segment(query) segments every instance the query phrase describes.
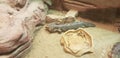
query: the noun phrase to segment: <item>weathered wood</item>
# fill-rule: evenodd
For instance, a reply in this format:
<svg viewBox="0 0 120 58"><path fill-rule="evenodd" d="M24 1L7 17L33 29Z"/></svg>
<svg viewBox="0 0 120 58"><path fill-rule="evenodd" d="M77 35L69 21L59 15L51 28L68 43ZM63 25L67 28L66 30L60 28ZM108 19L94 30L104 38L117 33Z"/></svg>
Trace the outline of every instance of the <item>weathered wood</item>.
<svg viewBox="0 0 120 58"><path fill-rule="evenodd" d="M56 9L57 10L63 10L63 0L52 0L52 8Z"/></svg>
<svg viewBox="0 0 120 58"><path fill-rule="evenodd" d="M113 3L117 3L115 2L112 3L111 1L103 0L105 1L101 0L97 1L99 0L91 0L93 1L87 0L82 1L84 0L64 0L64 1L63 5L65 9L69 10L70 9L74 9L79 11L80 12L80 16L84 18L90 19L95 21L104 22L112 23L114 20L112 19L115 19L117 15L116 16L117 12L117 9L119 6L118 2L117 5L113 5ZM104 3L105 2L107 3Z"/></svg>
<svg viewBox="0 0 120 58"><path fill-rule="evenodd" d="M74 9L80 11L84 11L89 9L93 9L97 8L95 5L89 4L84 3L72 0L64 0L64 1L63 5L65 9Z"/></svg>
<svg viewBox="0 0 120 58"><path fill-rule="evenodd" d="M71 9L66 13L65 17L71 17L76 18L74 17L78 16L78 10L75 10Z"/></svg>
<svg viewBox="0 0 120 58"><path fill-rule="evenodd" d="M56 23L67 23L74 22L77 15L78 15L78 11L76 10L69 10L66 14L62 15L52 14L48 14L46 17L46 21L45 19L46 23L58 22Z"/></svg>
<svg viewBox="0 0 120 58"><path fill-rule="evenodd" d="M111 7L115 8L116 7L120 7L120 0L110 0L112 1L106 0L73 0L76 1L88 4L90 4L94 5L99 8L107 8Z"/></svg>
<svg viewBox="0 0 120 58"><path fill-rule="evenodd" d="M60 20L64 19L64 16L57 15L49 14L46 16L46 23L59 22L60 22Z"/></svg>
<svg viewBox="0 0 120 58"><path fill-rule="evenodd" d="M120 7L120 3L119 0L110 0L112 1L104 0L64 0L64 4L65 3L75 4L81 6L95 8L93 7L102 8L110 8L108 7L115 8ZM114 4L114 5L113 6L113 4Z"/></svg>

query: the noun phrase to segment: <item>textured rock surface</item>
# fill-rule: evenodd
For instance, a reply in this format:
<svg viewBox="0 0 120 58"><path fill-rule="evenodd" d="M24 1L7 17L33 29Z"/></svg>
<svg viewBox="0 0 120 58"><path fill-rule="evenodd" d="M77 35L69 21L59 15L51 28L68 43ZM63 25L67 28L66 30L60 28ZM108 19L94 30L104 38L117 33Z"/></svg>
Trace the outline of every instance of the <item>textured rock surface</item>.
<svg viewBox="0 0 120 58"><path fill-rule="evenodd" d="M110 52L111 53L107 55L109 55L109 58L120 58L120 42L118 42L114 44Z"/></svg>
<svg viewBox="0 0 120 58"><path fill-rule="evenodd" d="M44 7L44 6L43 2L37 1L33 1L28 3L30 3L30 4L22 10L19 11L13 8L12 7L8 2L8 4L4 3L1 3L0 6L0 58L19 58L23 53L24 55L24 52L32 45L30 45L32 41L33 36L33 32L34 32L37 25L41 23L41 21L45 19L45 11L41 11L45 9L44 8L40 8L40 7ZM10 0L6 0L8 1Z"/></svg>

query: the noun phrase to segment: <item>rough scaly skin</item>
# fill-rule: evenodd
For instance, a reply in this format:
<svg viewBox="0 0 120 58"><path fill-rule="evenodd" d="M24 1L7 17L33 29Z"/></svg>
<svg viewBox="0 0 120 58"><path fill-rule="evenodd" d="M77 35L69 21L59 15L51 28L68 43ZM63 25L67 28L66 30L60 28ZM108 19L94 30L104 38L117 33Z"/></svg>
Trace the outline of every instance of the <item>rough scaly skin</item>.
<svg viewBox="0 0 120 58"><path fill-rule="evenodd" d="M54 23L51 23L46 26L46 30L47 30L52 33L57 32L62 33L60 32L64 32L68 30L73 29L84 28L91 27L95 27L95 25L91 23L85 22L73 22L73 23L59 24L58 25Z"/></svg>

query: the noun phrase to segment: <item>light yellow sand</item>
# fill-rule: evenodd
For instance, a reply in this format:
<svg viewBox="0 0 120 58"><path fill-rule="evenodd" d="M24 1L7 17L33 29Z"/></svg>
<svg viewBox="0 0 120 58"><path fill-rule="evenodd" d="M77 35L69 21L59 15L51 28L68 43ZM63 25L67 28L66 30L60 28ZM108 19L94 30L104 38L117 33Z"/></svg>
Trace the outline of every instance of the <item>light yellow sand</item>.
<svg viewBox="0 0 120 58"><path fill-rule="evenodd" d="M86 28L85 30L92 36L93 40L93 53L87 54L84 55L80 57L76 57L68 53L64 52L63 48L60 44L60 42L61 34L55 33L53 33L51 34L44 30L46 29L44 27L37 32L35 37L33 41L31 49L28 54L21 58L107 58L107 54L108 52L106 51L109 51L113 44L113 43L118 42L120 42L120 34L108 31L103 29L97 28Z"/></svg>

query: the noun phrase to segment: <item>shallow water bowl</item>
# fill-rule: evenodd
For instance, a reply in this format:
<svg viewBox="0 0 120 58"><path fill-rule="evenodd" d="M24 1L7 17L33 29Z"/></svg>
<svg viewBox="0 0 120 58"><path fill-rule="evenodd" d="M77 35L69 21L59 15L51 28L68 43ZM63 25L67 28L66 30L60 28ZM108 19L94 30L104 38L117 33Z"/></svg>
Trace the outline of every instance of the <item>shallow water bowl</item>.
<svg viewBox="0 0 120 58"><path fill-rule="evenodd" d="M91 51L92 45L92 38L91 37L85 30L81 29L76 29L78 30L69 30L62 34L61 43L61 44L66 52L67 52L75 56L81 56L90 52L93 52Z"/></svg>

